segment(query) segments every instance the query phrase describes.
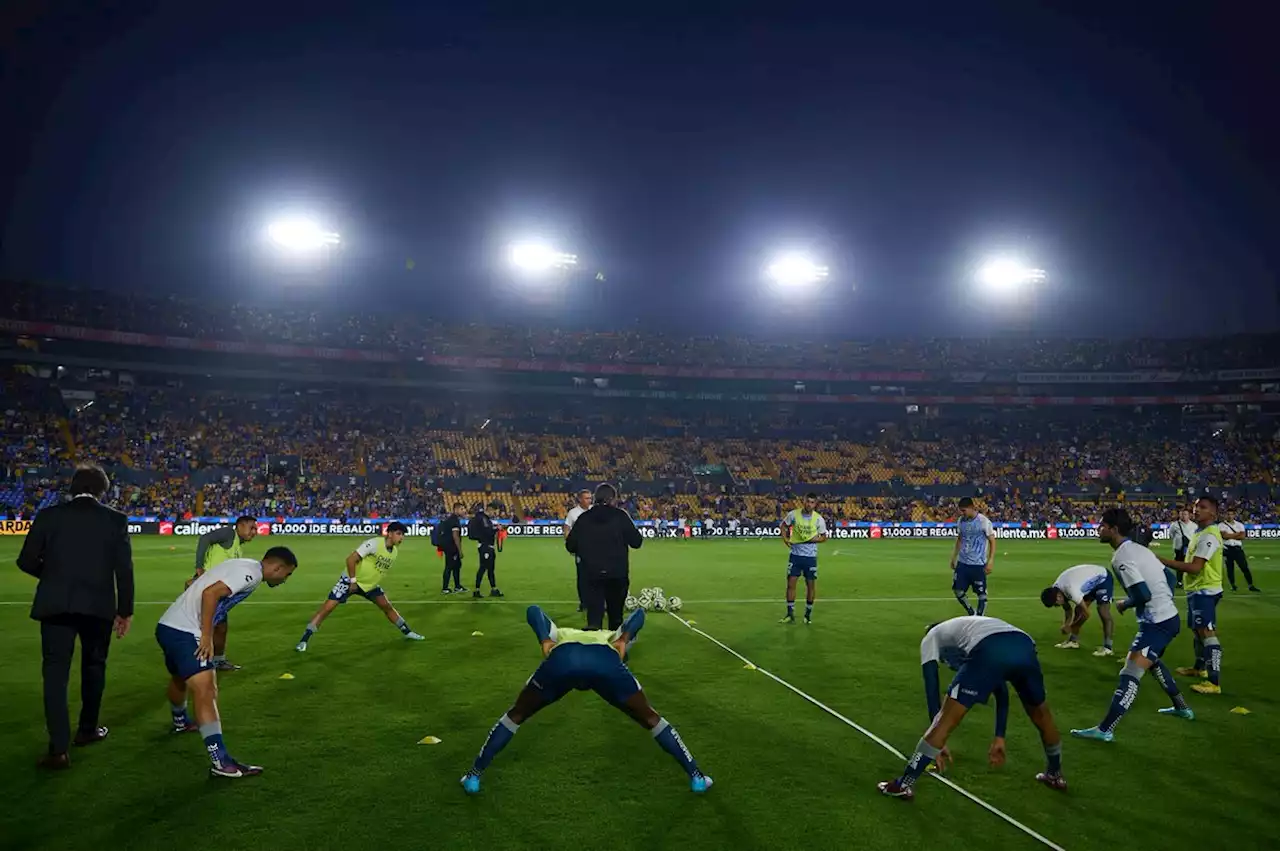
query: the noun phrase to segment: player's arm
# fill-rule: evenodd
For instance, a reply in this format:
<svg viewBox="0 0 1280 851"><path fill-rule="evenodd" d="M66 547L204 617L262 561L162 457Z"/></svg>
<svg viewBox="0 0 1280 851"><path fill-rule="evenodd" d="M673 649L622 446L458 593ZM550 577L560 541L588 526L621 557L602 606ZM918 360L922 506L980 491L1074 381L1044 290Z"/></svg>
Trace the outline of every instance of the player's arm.
<svg viewBox="0 0 1280 851"><path fill-rule="evenodd" d="M198 541L195 556L195 578L203 574L205 559L211 546L216 545L222 546L227 549L231 548L236 532L234 526L224 526L201 535Z"/></svg>
<svg viewBox="0 0 1280 851"><path fill-rule="evenodd" d="M217 609L219 601L231 595L232 591L225 582L217 581L205 588L201 595L201 635L195 656L202 661L209 661L213 655L213 622Z"/></svg>
<svg viewBox="0 0 1280 851"><path fill-rule="evenodd" d="M992 570L996 548L996 536L992 525L988 519L985 528L987 543L987 551L985 564L986 572L989 574Z"/></svg>
<svg viewBox="0 0 1280 851"><path fill-rule="evenodd" d="M995 715L995 728L993 741L989 749L989 764L997 767L1003 764L1005 760L1005 738L1010 704L1008 691L1006 683L1001 683L994 693L996 706Z"/></svg>
<svg viewBox="0 0 1280 851"><path fill-rule="evenodd" d="M785 515L780 525L781 537L783 544L789 548L792 546L791 534L792 530L792 525L787 521L792 515Z"/></svg>
<svg viewBox="0 0 1280 851"><path fill-rule="evenodd" d="M544 658L556 647L557 628L554 623L538 605L530 605L526 611L526 619L539 641Z"/></svg>
<svg viewBox="0 0 1280 851"><path fill-rule="evenodd" d="M1212 558L1218 546L1217 542L1213 537L1206 535L1201 535L1190 561L1177 561L1176 559L1160 558L1161 563L1173 570L1184 573L1195 574L1202 572L1208 560Z"/></svg>
<svg viewBox="0 0 1280 851"><path fill-rule="evenodd" d="M1118 612L1122 613L1130 609L1136 609L1140 611L1143 606L1152 599L1151 591L1146 582L1141 579L1140 575L1123 564L1115 571L1129 595L1124 599L1117 601L1116 607Z"/></svg>
<svg viewBox="0 0 1280 851"><path fill-rule="evenodd" d="M1075 614L1074 606L1070 600L1066 599L1064 594L1064 600L1062 607L1064 615L1064 619L1060 631L1064 634L1068 632L1074 622Z"/></svg>
<svg viewBox="0 0 1280 851"><path fill-rule="evenodd" d="M961 547L962 539L959 524L957 524L957 533L952 556L950 560L950 568L954 571L958 562L958 558Z"/></svg>
<svg viewBox="0 0 1280 851"><path fill-rule="evenodd" d="M820 515L817 520L816 531L816 535L809 541L812 543L825 543L828 539L828 531L824 520Z"/></svg>
<svg viewBox="0 0 1280 851"><path fill-rule="evenodd" d="M363 559L358 551L354 551L347 556L345 563L345 569L352 582L355 582L359 564Z"/></svg>
<svg viewBox="0 0 1280 851"><path fill-rule="evenodd" d="M939 684L939 670L938 663L941 656L938 638L935 634L937 626L926 634L920 645L922 670L927 706L931 723L941 710L941 694Z"/></svg>

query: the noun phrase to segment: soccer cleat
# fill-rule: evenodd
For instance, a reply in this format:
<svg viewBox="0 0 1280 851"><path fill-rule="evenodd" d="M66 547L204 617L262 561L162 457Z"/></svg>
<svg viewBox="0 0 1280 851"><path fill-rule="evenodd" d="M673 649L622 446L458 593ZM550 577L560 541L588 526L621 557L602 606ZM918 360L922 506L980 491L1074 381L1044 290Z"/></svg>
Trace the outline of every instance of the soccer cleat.
<svg viewBox="0 0 1280 851"><path fill-rule="evenodd" d="M1080 646L1078 642L1067 640L1054 645L1055 648L1062 649L1079 649Z"/></svg>
<svg viewBox="0 0 1280 851"><path fill-rule="evenodd" d="M794 614L789 614L780 619L779 623L795 623L795 618Z"/></svg>
<svg viewBox="0 0 1280 851"><path fill-rule="evenodd" d="M465 587L459 586L453 589L452 594L466 594L470 590Z"/></svg>
<svg viewBox="0 0 1280 851"><path fill-rule="evenodd" d="M478 589L473 592L473 598L478 599L482 598L483 596L482 592Z"/></svg>
<svg viewBox="0 0 1280 851"><path fill-rule="evenodd" d="M804 625L810 625L812 622L812 616L807 614L803 618Z"/></svg>
<svg viewBox="0 0 1280 851"><path fill-rule="evenodd" d="M1248 586L1248 591L1256 593L1261 593L1260 589L1253 585Z"/></svg>
<svg viewBox="0 0 1280 851"><path fill-rule="evenodd" d="M1067 783L1064 777L1060 774L1053 774L1046 772L1040 772L1035 777L1036 781L1052 789L1059 791L1067 791Z"/></svg>
<svg viewBox="0 0 1280 851"><path fill-rule="evenodd" d="M1085 729L1074 729L1070 731L1071 735L1077 738L1096 740L1111 743L1114 739L1113 733L1103 731L1096 726Z"/></svg>
<svg viewBox="0 0 1280 851"><path fill-rule="evenodd" d="M1222 693L1220 685L1208 682L1204 682L1195 684L1191 686L1192 690L1200 694L1207 695L1216 695Z"/></svg>
<svg viewBox="0 0 1280 851"><path fill-rule="evenodd" d="M1159 714L1176 717L1190 721L1195 719L1195 714L1190 708L1184 709L1180 709L1173 707L1166 707L1158 710Z"/></svg>
<svg viewBox="0 0 1280 851"><path fill-rule="evenodd" d="M210 766L209 775L216 778L238 779L263 774L263 768L259 766L245 765L233 761L220 765Z"/></svg>
<svg viewBox="0 0 1280 851"><path fill-rule="evenodd" d="M306 652L308 648L307 642L303 641L297 644L295 648L296 652Z"/></svg>
<svg viewBox="0 0 1280 851"><path fill-rule="evenodd" d="M1175 673L1180 676L1195 678L1207 678L1207 671L1190 667L1180 667L1175 670Z"/></svg>
<svg viewBox="0 0 1280 851"><path fill-rule="evenodd" d="M480 777L469 773L460 778L460 782L467 795L474 795L479 793L481 788Z"/></svg>
<svg viewBox="0 0 1280 851"><path fill-rule="evenodd" d="M214 668L216 671L223 672L238 671L243 667L232 663L224 659L215 663Z"/></svg>
<svg viewBox="0 0 1280 851"><path fill-rule="evenodd" d="M197 732L200 726L188 718L185 722L180 724L176 723L171 726L171 734L181 734L191 732Z"/></svg>
<svg viewBox="0 0 1280 851"><path fill-rule="evenodd" d="M895 779L888 781L883 781L877 784L877 788L883 795L909 801L913 800L914 796L914 787L903 787L899 779Z"/></svg>
<svg viewBox="0 0 1280 851"><path fill-rule="evenodd" d="M1107 647L1100 647L1094 651L1092 655L1096 657L1110 657L1114 655L1114 649Z"/></svg>
<svg viewBox="0 0 1280 851"><path fill-rule="evenodd" d="M700 774L692 778L690 784L691 791L696 794L703 794L713 786L714 782L710 776Z"/></svg>
<svg viewBox="0 0 1280 851"><path fill-rule="evenodd" d="M505 596L499 589L495 588L489 592L489 597L494 598L502 598Z"/></svg>
<svg viewBox="0 0 1280 851"><path fill-rule="evenodd" d="M411 631L405 634L405 639L415 641L420 641L425 640L423 636L415 632Z"/></svg>

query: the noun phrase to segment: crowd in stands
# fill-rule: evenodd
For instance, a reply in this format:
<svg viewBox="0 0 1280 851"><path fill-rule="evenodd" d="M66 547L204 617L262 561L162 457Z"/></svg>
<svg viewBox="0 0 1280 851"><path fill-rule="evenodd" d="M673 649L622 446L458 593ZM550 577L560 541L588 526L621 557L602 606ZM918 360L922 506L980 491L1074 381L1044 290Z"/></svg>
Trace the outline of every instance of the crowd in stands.
<svg viewBox="0 0 1280 851"><path fill-rule="evenodd" d="M1248 335L1217 339L1210 345L1198 339L1099 340L1061 339L955 339L788 342L784 344L731 336L680 337L632 329L591 332L547 328L462 325L426 313L371 311L323 312L233 304L211 310L208 302L181 298L74 291L33 284L0 281L0 306L6 318L56 322L100 329L240 342L251 341L330 347L387 349L409 356L431 355L517 358L594 363L654 364L711 367L753 367L831 370L901 370L1119 371L1141 369L1219 369L1275 366L1280 339L1277 335Z"/></svg>

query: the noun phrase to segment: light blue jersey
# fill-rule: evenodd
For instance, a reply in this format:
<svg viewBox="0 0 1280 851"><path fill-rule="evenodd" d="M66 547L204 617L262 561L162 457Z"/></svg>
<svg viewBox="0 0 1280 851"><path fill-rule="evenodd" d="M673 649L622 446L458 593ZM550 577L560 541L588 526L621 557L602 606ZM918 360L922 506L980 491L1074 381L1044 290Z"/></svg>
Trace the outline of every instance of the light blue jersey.
<svg viewBox="0 0 1280 851"><path fill-rule="evenodd" d="M810 538L827 535L827 529L824 519L816 512L806 513L796 510L791 510L784 519L782 523L792 529L792 540L804 541ZM818 543L794 543L791 547L791 555L808 558L816 558L818 554Z"/></svg>
<svg viewBox="0 0 1280 851"><path fill-rule="evenodd" d="M960 543L960 548L957 560L959 564L978 566L986 565L988 558L988 538L994 534L993 526L990 521L984 514L978 513L972 520L962 516L958 523Z"/></svg>

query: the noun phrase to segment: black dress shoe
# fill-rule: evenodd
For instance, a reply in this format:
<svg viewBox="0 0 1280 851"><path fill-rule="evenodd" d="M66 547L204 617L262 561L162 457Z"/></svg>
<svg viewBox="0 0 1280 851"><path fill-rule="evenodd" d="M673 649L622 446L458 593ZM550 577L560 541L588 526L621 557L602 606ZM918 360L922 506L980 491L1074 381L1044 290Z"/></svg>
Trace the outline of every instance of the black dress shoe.
<svg viewBox="0 0 1280 851"><path fill-rule="evenodd" d="M106 739L109 734L109 729L104 726L100 726L90 733L78 732L72 743L77 747L82 747L100 742Z"/></svg>
<svg viewBox="0 0 1280 851"><path fill-rule="evenodd" d="M69 756L65 753L59 754L47 754L38 761L38 767L48 770L65 770L70 768Z"/></svg>

